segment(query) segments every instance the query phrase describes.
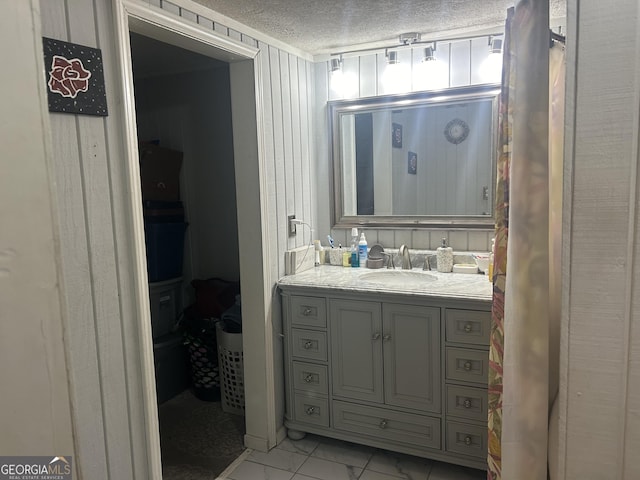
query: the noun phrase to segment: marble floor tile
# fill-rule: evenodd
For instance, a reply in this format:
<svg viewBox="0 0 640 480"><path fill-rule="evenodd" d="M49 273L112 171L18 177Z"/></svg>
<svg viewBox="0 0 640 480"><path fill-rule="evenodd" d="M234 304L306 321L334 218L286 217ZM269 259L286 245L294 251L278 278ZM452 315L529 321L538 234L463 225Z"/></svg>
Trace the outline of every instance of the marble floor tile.
<svg viewBox="0 0 640 480"><path fill-rule="evenodd" d="M322 439L310 456L334 462L341 463L356 467L364 468L367 463L375 451L373 448L333 439Z"/></svg>
<svg viewBox="0 0 640 480"><path fill-rule="evenodd" d="M298 469L305 461L307 459L307 455L305 455L276 448L274 448L267 453L253 450L248 456L247 460L283 470L289 471L295 473Z"/></svg>
<svg viewBox="0 0 640 480"><path fill-rule="evenodd" d="M313 457L309 457L305 463L300 468L297 473L312 477L321 480L357 480L364 469L355 467L341 463L333 462Z"/></svg>
<svg viewBox="0 0 640 480"><path fill-rule="evenodd" d="M410 480L427 480L433 463L429 460L393 452L378 450L374 454L366 466L366 470L369 470Z"/></svg>
<svg viewBox="0 0 640 480"><path fill-rule="evenodd" d="M278 444L276 448L287 451L301 454L306 455L311 454L320 442L319 438L313 435L307 434L303 439L299 440L292 440L287 438Z"/></svg>
<svg viewBox="0 0 640 480"><path fill-rule="evenodd" d="M486 480L487 476L486 471L469 468L440 462L435 462L428 480Z"/></svg>
<svg viewBox="0 0 640 480"><path fill-rule="evenodd" d="M228 479L239 480L291 480L294 474L291 472L286 471L249 461L242 461L227 477Z"/></svg>

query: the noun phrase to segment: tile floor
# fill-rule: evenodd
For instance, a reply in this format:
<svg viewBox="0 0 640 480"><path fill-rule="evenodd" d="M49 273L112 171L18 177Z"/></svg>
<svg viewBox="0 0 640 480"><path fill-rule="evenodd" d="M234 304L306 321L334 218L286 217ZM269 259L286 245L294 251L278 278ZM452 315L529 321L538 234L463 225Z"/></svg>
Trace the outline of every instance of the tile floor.
<svg viewBox="0 0 640 480"><path fill-rule="evenodd" d="M253 451L246 452L220 476L218 480L228 479L239 480L370 480L486 480L486 472L377 449L312 435L307 435L304 439L297 441L286 440L268 453Z"/></svg>

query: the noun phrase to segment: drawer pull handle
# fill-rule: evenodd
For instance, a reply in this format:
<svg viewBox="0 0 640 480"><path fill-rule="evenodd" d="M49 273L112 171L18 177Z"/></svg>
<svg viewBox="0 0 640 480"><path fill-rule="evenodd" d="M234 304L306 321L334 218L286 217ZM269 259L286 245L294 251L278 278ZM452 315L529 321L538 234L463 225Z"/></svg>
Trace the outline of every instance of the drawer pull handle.
<svg viewBox="0 0 640 480"><path fill-rule="evenodd" d="M383 341L389 341L391 339L391 335L389 334L385 334L383 337Z"/></svg>
<svg viewBox="0 0 640 480"><path fill-rule="evenodd" d="M304 381L307 383L308 383L312 382L313 378L313 374L308 374L304 377Z"/></svg>
<svg viewBox="0 0 640 480"><path fill-rule="evenodd" d="M464 400L463 404L464 408L471 408L472 404L471 400L467 398L467 399Z"/></svg>
<svg viewBox="0 0 640 480"><path fill-rule="evenodd" d="M311 406L311 407L306 408L306 414L309 415L313 415L315 412L315 407Z"/></svg>
<svg viewBox="0 0 640 480"><path fill-rule="evenodd" d="M468 323L464 325L464 330L466 333L470 333L472 330L472 325L469 323Z"/></svg>
<svg viewBox="0 0 640 480"><path fill-rule="evenodd" d="M307 340L304 344L304 348L307 349L309 349L313 347L313 342L309 340Z"/></svg>
<svg viewBox="0 0 640 480"><path fill-rule="evenodd" d="M303 316L310 316L312 313L312 309L308 307L303 311Z"/></svg>
<svg viewBox="0 0 640 480"><path fill-rule="evenodd" d="M373 335L372 340L374 341L378 340L380 337L381 336L380 333L377 332Z"/></svg>
<svg viewBox="0 0 640 480"><path fill-rule="evenodd" d="M386 419L382 419L379 424L379 426L381 429L385 429L387 426L387 421Z"/></svg>
<svg viewBox="0 0 640 480"><path fill-rule="evenodd" d="M467 435L464 439L464 444L468 446L472 444L472 439L471 437Z"/></svg>
<svg viewBox="0 0 640 480"><path fill-rule="evenodd" d="M472 364L471 362L467 360L464 364L463 366L464 370L469 371L472 369Z"/></svg>

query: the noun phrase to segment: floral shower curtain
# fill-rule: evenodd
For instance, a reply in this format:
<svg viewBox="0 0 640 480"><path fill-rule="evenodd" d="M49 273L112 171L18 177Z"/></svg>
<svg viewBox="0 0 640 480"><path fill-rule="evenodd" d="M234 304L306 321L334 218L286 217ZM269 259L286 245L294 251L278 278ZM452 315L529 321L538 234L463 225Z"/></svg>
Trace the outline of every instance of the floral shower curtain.
<svg viewBox="0 0 640 480"><path fill-rule="evenodd" d="M548 2L521 0L508 12L504 47L503 80L500 115L500 145L498 167L494 269L493 323L490 349L488 479L547 479L548 414L557 390L560 301L560 256L562 193L562 164L564 85L564 54L562 49L549 52Z"/></svg>

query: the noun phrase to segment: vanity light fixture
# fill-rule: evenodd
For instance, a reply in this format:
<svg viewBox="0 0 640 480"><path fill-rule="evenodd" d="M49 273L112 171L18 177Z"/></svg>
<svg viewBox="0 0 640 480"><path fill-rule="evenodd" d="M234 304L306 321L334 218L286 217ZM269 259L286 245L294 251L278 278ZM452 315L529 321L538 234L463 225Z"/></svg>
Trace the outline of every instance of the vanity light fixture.
<svg viewBox="0 0 640 480"><path fill-rule="evenodd" d="M502 46L503 42L502 38L494 37L490 36L489 39L490 51L490 55L493 54L502 54Z"/></svg>
<svg viewBox="0 0 640 480"><path fill-rule="evenodd" d="M413 78L413 85L415 90L432 90L446 88L449 83L448 70L446 65L436 59L435 55L436 45L434 41L431 46L424 48L423 53L422 61L414 67Z"/></svg>
<svg viewBox="0 0 640 480"><path fill-rule="evenodd" d="M489 52L488 56L480 66L479 72L483 80L488 83L498 83L501 81L502 69L502 51L503 41L502 37L489 36L488 41L489 47Z"/></svg>
<svg viewBox="0 0 640 480"><path fill-rule="evenodd" d="M424 55L422 61L423 62L436 61L435 54L436 46L435 41L433 45L434 46L426 47L424 50Z"/></svg>
<svg viewBox="0 0 640 480"><path fill-rule="evenodd" d="M352 72L344 72L342 68L343 64L342 54L337 58L332 58L330 61L330 80L331 88L339 98L352 98L357 92L358 83L356 75Z"/></svg>

